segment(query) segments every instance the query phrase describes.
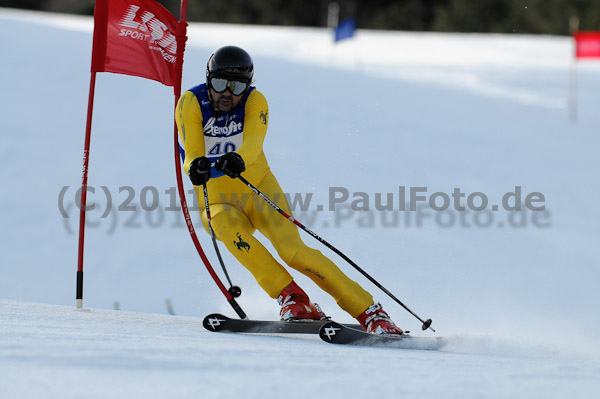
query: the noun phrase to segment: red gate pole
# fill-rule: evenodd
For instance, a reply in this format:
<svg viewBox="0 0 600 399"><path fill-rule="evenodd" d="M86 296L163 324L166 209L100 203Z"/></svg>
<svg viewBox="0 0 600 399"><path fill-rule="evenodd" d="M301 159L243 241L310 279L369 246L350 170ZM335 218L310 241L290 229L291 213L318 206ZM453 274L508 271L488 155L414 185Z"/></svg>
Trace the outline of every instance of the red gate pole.
<svg viewBox="0 0 600 399"><path fill-rule="evenodd" d="M87 196L87 185L89 164L91 133L96 77L96 72L91 72L89 92L85 138L83 158L82 179L80 199L80 214L79 233L78 256L78 263L76 281L76 308L83 308L83 270L84 248L85 227Z"/></svg>

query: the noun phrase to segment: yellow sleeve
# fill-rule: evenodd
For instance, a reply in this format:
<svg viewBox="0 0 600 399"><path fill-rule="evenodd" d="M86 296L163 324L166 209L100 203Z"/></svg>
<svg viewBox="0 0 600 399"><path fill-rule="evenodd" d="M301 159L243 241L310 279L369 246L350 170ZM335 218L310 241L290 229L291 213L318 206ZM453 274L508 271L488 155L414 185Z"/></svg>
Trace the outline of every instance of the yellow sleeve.
<svg viewBox="0 0 600 399"><path fill-rule="evenodd" d="M205 146L203 128L203 118L199 103L195 95L191 91L186 91L181 97L178 102L175 116L181 140L183 144L185 153L184 168L185 173L189 175L189 167L191 162L197 158L205 155Z"/></svg>
<svg viewBox="0 0 600 399"><path fill-rule="evenodd" d="M263 151L263 143L265 138L268 125L268 106L264 95L255 89L250 94L246 103L245 109L244 128L244 136L243 143L237 152L244 160L247 165L254 163Z"/></svg>

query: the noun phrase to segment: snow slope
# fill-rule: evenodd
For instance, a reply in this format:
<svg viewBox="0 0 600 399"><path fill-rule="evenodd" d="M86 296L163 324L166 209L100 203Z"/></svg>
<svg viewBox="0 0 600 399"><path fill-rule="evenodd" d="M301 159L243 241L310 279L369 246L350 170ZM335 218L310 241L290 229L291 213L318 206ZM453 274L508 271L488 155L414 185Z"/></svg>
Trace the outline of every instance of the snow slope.
<svg viewBox="0 0 600 399"><path fill-rule="evenodd" d="M245 336L210 333L202 328L201 319L95 309L89 312L75 311L70 307L1 300L1 331L0 394L2 398L198 398L230 398L235 397L258 398L303 398L316 395L335 398L364 397L406 397L429 396L441 398L467 397L508 398L592 397L598 391L597 366L548 354L527 357L527 352L512 355L485 353L474 355L458 352L437 352L340 347L318 341L279 337Z"/></svg>
<svg viewBox="0 0 600 399"><path fill-rule="evenodd" d="M177 212L168 210L175 184L172 148L172 91L156 82L102 73L97 82L89 183L97 188L86 237L84 302L89 313L73 310L78 228L74 196L79 185L89 79L92 21L88 18L0 9L0 34L5 50L0 61L0 174L2 181L0 243L0 398L196 396L303 397L317 391L328 396L428 394L440 397L597 397L600 392L599 293L598 171L600 62L578 64L578 122L569 122L568 104L571 43L569 38L515 35L453 35L360 31L355 39L333 46L330 32L319 29L192 24L184 68L184 88L201 81L206 60L213 48L226 44L242 45L255 57L257 86L270 102L270 126L264 152L286 192L314 195L309 210L295 215L351 257L424 318L432 317L438 333L452 339L443 353L338 348L315 342L268 337L235 337L204 332L199 321L204 314L216 311L232 313L203 268ZM336 212L327 212L330 192L334 186L368 194L373 208L375 193L398 193L398 187L427 187L428 192L483 192L497 205L502 195L521 185L523 193L540 192L545 196L546 213L492 213L489 225L474 212L351 212L347 203ZM230 255L224 254L234 280L245 290L239 301L251 318L275 318L278 309ZM420 324L371 285L364 283L403 328L417 330ZM296 277L328 314L343 322L348 317L306 278ZM151 213L140 209L141 192L151 195L154 186L161 206ZM132 191L137 212L115 211ZM114 207L107 218L101 218L107 202L102 186L112 195ZM170 298L179 317L165 316L165 299ZM207 234L199 238L216 265ZM363 277L340 261L341 268L360 282ZM320 245L307 236L305 241L318 249ZM110 310L117 301L123 312Z"/></svg>

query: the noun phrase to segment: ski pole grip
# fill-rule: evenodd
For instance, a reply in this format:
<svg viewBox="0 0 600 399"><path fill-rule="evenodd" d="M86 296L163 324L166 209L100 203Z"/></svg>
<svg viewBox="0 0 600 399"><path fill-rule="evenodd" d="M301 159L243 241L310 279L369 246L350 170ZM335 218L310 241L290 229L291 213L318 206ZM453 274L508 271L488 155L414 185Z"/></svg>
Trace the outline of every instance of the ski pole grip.
<svg viewBox="0 0 600 399"><path fill-rule="evenodd" d="M232 298L228 300L228 301L237 314L240 318L241 319L247 319L247 316L240 306L233 297Z"/></svg>

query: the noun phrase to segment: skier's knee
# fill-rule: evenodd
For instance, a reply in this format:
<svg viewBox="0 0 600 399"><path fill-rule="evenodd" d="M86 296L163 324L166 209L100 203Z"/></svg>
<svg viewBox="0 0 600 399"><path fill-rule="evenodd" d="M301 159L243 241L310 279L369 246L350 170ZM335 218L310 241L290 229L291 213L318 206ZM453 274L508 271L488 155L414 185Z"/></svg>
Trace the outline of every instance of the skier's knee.
<svg viewBox="0 0 600 399"><path fill-rule="evenodd" d="M236 233L241 232L246 232L244 224L238 219L230 216L223 213L220 213L211 219L211 224L214 231L216 237L221 241L225 240L229 240L231 237L235 237Z"/></svg>
<svg viewBox="0 0 600 399"><path fill-rule="evenodd" d="M296 245L291 245L291 243L287 243L283 242L276 249L279 256L285 263L291 266L293 263L293 261L300 249L300 247Z"/></svg>

